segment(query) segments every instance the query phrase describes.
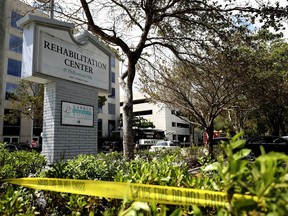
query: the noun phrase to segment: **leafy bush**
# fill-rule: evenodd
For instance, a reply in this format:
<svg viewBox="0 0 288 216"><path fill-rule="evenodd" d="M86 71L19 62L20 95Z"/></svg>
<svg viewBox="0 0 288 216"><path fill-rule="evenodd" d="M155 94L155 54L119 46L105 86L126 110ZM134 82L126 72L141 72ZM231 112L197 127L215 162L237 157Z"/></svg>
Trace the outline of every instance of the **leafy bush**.
<svg viewBox="0 0 288 216"><path fill-rule="evenodd" d="M30 203L33 203L33 197L31 194L32 191L28 189L20 187L17 187L17 188L7 184L3 184L5 185L1 185L0 202L0 214L3 215L19 215L23 214L28 215L35 215L33 214L35 211L35 207ZM2 192L3 189L6 192Z"/></svg>
<svg viewBox="0 0 288 216"><path fill-rule="evenodd" d="M27 177L33 175L39 175L42 170L46 165L47 164L46 160L43 156L38 153L34 151L30 152L26 151L20 151L10 152L3 148L3 145L0 149L0 180L2 179L15 178Z"/></svg>
<svg viewBox="0 0 288 216"><path fill-rule="evenodd" d="M179 151L161 151L157 153L145 151L138 152L135 159L131 161L125 161L120 153L116 152L105 154L98 154L97 156L87 155L80 155L74 159L64 161L64 159L50 166L50 169L45 172L45 177L100 180L104 180L120 182L130 182L148 184L185 187L190 186L197 188L201 188L205 184L209 184L209 177L204 181L189 173L189 165L194 164L199 166L195 155L190 155L193 150L187 149ZM58 193L48 193L53 196L53 200L60 200L67 204L60 209L58 213L61 214L67 213L67 211L74 212L81 212L86 215L92 212L97 213L102 212L103 214L116 215L120 212L126 212L135 211L134 207L140 211L143 211L143 205L137 202L137 205L132 202L114 199L109 199L77 195L68 196ZM177 206L173 206L157 205L153 211L151 205L151 211L155 213L159 211L170 213L179 208ZM55 207L47 201L47 209L55 209ZM205 153L199 150L199 155L205 158ZM90 204L92 199L95 204ZM161 211L161 206L164 208Z"/></svg>
<svg viewBox="0 0 288 216"><path fill-rule="evenodd" d="M94 156L90 155L82 155L70 160L63 160L51 165L45 172L39 173L45 164L37 153L24 152L16 154L3 151L0 155L0 163L6 168L1 170L1 177L24 177L34 173L43 177L64 178L84 179L141 183L145 184L162 185L227 192L229 201L226 207L220 208L189 206L177 206L158 204L154 202L150 203L136 202L126 200L110 199L99 197L42 191L36 191L21 187L2 184L0 194L0 212L4 215L15 215L23 213L29 214L54 215L175 215L278 215L285 215L287 211L288 190L287 186L288 182L287 167L288 155L276 153L263 154L252 162L246 159L251 151L243 148L245 143L239 138L241 133L233 138L231 142L222 144L222 149L219 153L217 161L211 161L204 147L185 148L178 151L167 151L153 152L143 151L137 152L135 160L129 161L124 160L121 154L116 152ZM232 198L235 193L258 196L258 202ZM194 167L202 166L200 173L195 175L190 171ZM35 161L39 160L38 167L29 160L35 156ZM21 160L26 160L27 166L26 168ZM9 158L8 163L5 158Z"/></svg>
<svg viewBox="0 0 288 216"><path fill-rule="evenodd" d="M236 135L231 142L222 144L226 157L219 157L218 161L207 166L203 171L207 171L206 175L213 175L213 183L218 191L226 191L228 195L231 198L229 207L220 211L224 214L233 215L233 214L240 215L254 214L255 215L286 215L288 207L288 189L287 185L288 181L288 169L287 164L288 160L288 156L283 153L270 152L266 155L262 147L262 155L257 158L252 163L246 159L251 150L243 148L245 144L245 140L237 139L243 134L241 134ZM258 196L258 202L239 199L234 199L232 195L236 193ZM219 176L219 178L215 178L215 174Z"/></svg>
<svg viewBox="0 0 288 216"><path fill-rule="evenodd" d="M10 152L4 149L4 145L0 145L0 181L4 179L13 178L17 178L33 176L38 176L46 165L47 163L43 156L36 152L20 151ZM8 183L3 183L0 187L0 215L19 215L23 214L28 215L33 215L36 210L37 205L32 203L36 202L35 201L34 190L22 187L6 184Z"/></svg>
<svg viewBox="0 0 288 216"><path fill-rule="evenodd" d="M112 152L108 154L101 153L96 156L90 155L78 155L76 158L67 160L62 160L54 164L50 165L49 164L50 168L45 172L45 177L54 178L60 178L79 179L100 180L104 180L108 181L113 180L116 173L117 169L120 169L124 162L122 155L118 152Z"/></svg>

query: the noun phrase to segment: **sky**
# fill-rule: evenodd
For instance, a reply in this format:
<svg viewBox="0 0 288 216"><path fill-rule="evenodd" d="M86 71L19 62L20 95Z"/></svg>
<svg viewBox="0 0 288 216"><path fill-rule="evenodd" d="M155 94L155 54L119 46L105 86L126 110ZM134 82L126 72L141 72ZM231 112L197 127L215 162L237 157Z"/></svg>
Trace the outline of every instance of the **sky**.
<svg viewBox="0 0 288 216"><path fill-rule="evenodd" d="M256 3L257 1L260 2L258 1L269 2L274 3L279 2L280 6L288 6L288 0L253 0L252 3L254 5L258 4ZM284 37L285 38L288 40L288 20L287 20L283 22L283 26L284 25L286 29L283 31Z"/></svg>

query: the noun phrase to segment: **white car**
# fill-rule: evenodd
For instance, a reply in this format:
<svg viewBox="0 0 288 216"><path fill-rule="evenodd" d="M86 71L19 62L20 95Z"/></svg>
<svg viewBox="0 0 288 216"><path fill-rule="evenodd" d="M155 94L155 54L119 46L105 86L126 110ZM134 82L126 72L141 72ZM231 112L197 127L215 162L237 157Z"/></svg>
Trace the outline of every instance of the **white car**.
<svg viewBox="0 0 288 216"><path fill-rule="evenodd" d="M180 148L179 141L175 142L176 141L160 141L150 147L149 151L152 152L163 149L178 149Z"/></svg>

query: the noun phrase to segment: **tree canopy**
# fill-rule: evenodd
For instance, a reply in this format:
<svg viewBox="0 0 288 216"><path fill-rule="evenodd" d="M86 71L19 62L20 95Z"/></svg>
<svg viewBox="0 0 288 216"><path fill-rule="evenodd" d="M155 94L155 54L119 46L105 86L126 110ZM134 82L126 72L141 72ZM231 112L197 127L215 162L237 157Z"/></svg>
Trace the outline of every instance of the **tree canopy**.
<svg viewBox="0 0 288 216"><path fill-rule="evenodd" d="M250 78L244 77L243 78L246 83L246 88L245 95L250 104L251 104L252 112L250 112L250 118L256 115L255 122L263 122L269 130L265 131L273 135L287 134L288 121L287 117L288 113L288 102L287 98L288 90L288 45L286 41L276 39L270 42L261 42L256 47L248 49L250 58L253 58L253 62L252 66L254 66L253 71L250 70ZM247 73L245 73L246 77Z"/></svg>
<svg viewBox="0 0 288 216"><path fill-rule="evenodd" d="M140 80L142 84L141 90L148 95L155 102L161 102L167 105L173 110L178 110L193 126L199 126L204 129L209 133L209 137L213 137L214 125L214 120L226 109L232 106L242 92L242 83L237 79L237 74L241 72L241 67L237 67L231 59L231 57L225 48L220 51L218 47L215 49L208 47L202 50L202 54L199 53L198 58L194 58L192 62L176 61L173 68L163 66L156 72L158 73L145 71L141 75ZM212 155L213 149L213 139L210 139L210 152Z"/></svg>
<svg viewBox="0 0 288 216"><path fill-rule="evenodd" d="M35 83L30 81L22 80L21 80L18 87L12 92L10 92L9 96L9 100L11 103L10 109L16 111L14 112L10 112L10 114L5 115L4 118L8 121L13 123L19 116L15 114L19 113L23 116L29 118L34 121L35 126L40 127L42 127L43 119L43 114L44 92L44 86L41 84Z"/></svg>
<svg viewBox="0 0 288 216"><path fill-rule="evenodd" d="M172 109L178 110L192 124L210 131L209 137L213 137L214 121L217 117L222 117L222 122L226 117L226 124L230 121L230 125L229 129L233 128L236 132L251 127L251 122L254 122L254 128L261 125L263 134L268 133L274 135L287 134L287 115L288 109L287 102L288 78L287 80L288 68L287 49L288 43L279 38L279 35L272 34L266 31L261 31L248 35L233 35L226 45L222 44L222 50L218 48L216 50L209 47L205 55L203 48L202 53L203 57L198 59L198 61L189 64L177 61L172 69L163 66L156 72L145 71L141 75L142 91L147 94L155 102L161 102L166 104ZM261 128L259 127L258 133L261 133Z"/></svg>

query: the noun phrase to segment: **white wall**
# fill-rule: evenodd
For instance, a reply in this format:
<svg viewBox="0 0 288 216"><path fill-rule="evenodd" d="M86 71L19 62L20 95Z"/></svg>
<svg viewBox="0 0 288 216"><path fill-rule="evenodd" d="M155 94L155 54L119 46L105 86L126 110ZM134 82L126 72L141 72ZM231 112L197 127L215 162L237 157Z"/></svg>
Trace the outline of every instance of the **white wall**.
<svg viewBox="0 0 288 216"><path fill-rule="evenodd" d="M186 128L172 127L172 122L179 123L188 124L188 123L176 116L172 114L170 109L166 108L164 104L142 103L140 104L134 104L133 107L133 112L145 111L152 110L152 114L150 115L142 115L140 116L150 121L154 124L157 129L161 129L166 131L167 133L167 138L170 140L174 139L173 138L173 134L176 135L176 139L178 139L178 136L185 135L185 136L189 136L190 135L189 128ZM132 95L134 96L133 100L137 100L146 98L141 94L142 93L137 92ZM124 112L123 111L122 107L120 107L120 113ZM123 97L122 95L120 101L123 101Z"/></svg>

